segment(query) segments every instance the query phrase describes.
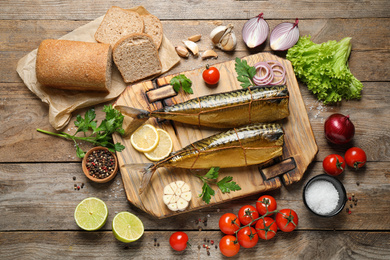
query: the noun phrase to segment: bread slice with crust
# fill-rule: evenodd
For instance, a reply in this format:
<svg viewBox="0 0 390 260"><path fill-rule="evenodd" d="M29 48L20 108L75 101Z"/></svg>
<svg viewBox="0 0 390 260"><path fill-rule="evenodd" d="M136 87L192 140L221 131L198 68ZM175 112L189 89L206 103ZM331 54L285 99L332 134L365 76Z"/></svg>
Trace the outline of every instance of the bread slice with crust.
<svg viewBox="0 0 390 260"><path fill-rule="evenodd" d="M136 12L127 10L116 6L112 6L105 15L94 36L96 41L98 42L110 44L114 46L117 41L125 36L135 33L142 33L144 30L144 24L143 20L140 15Z"/></svg>
<svg viewBox="0 0 390 260"><path fill-rule="evenodd" d="M115 44L113 48L113 59L123 78L126 83L131 83L143 79L161 72L162 68L157 49L152 37L144 33L136 33L124 37Z"/></svg>
<svg viewBox="0 0 390 260"><path fill-rule="evenodd" d="M163 33L163 28L160 19L155 16L151 14L147 14L149 15L141 15L142 20L143 18L144 24L144 32L152 37L156 45L157 49L159 49L162 41Z"/></svg>

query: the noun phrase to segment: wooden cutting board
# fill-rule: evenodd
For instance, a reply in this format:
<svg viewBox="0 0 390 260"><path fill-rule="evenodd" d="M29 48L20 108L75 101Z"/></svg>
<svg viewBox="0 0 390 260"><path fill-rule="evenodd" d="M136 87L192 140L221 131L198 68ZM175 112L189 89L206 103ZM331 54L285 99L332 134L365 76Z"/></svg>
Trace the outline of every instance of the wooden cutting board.
<svg viewBox="0 0 390 260"><path fill-rule="evenodd" d="M267 165L225 169L220 169L220 178L230 176L242 187L240 191L223 194L214 186L216 193L208 205L198 197L202 190L202 182L193 174L205 174L207 170L200 171L176 169L159 168L153 176L149 185L143 194L138 194L142 176L138 171L131 167L124 167L123 164L144 163L150 162L144 155L134 150L128 137L114 135L114 141L125 145L126 149L121 152L117 153L122 177L127 197L131 203L148 213L158 218L168 217L235 199L279 188L282 184L289 185L299 181L318 151L318 149L294 72L290 62L269 53L260 53L243 58L252 66L258 61L277 60L285 66L287 74L287 85L290 97L289 107L290 111L289 117L281 122L285 131L285 142L283 158L274 161ZM235 71L235 60L214 65L219 69L221 77L217 87L210 87L205 84L202 77L203 68L183 72L193 83L194 94L189 95L181 92L177 96L168 83L174 75L159 78L154 81L147 81L127 87L121 96L117 99L116 104L123 105L150 110L154 110L166 105L176 104L195 97L234 90L242 88L236 79L237 75ZM156 119L149 119L147 123L166 130L173 140L174 152L191 143L221 131L222 130L201 129L197 126L192 126L169 121L160 121ZM163 189L168 183L182 179L191 186L193 197L188 208L181 212L173 212L168 209L162 199ZM132 119L125 117L124 124L125 130L131 123ZM173 96L162 100L158 99L168 96Z"/></svg>

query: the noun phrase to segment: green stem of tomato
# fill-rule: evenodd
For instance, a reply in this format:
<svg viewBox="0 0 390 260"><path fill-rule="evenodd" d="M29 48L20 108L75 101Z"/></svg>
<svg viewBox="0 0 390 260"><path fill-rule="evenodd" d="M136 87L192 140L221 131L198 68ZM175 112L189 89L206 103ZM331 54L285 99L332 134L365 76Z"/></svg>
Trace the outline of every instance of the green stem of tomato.
<svg viewBox="0 0 390 260"><path fill-rule="evenodd" d="M261 219L265 219L264 218L273 214L276 214L280 212L279 210L269 211L268 212L268 208L266 208L267 212L262 216L259 217L255 219L252 219L252 221L246 225L241 227L236 231L235 230L235 234L237 237L237 233L242 229L246 227L250 227L253 223Z"/></svg>

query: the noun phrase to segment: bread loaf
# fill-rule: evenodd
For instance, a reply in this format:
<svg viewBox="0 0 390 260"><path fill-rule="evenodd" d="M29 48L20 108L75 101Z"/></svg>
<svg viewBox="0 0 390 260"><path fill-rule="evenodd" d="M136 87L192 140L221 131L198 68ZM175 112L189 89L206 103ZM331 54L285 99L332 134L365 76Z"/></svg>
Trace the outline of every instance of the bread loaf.
<svg viewBox="0 0 390 260"><path fill-rule="evenodd" d="M144 30L144 24L143 20L137 12L131 11L114 6L112 6L107 12L104 17L94 36L96 41L98 42L110 44L114 46L117 41L123 37L129 35L133 33L142 33Z"/></svg>
<svg viewBox="0 0 390 260"><path fill-rule="evenodd" d="M158 54L157 48L152 39L149 35L142 33L138 33L127 36L118 41L113 48L113 59L123 78L126 83L131 83L156 74L161 72L162 66Z"/></svg>
<svg viewBox="0 0 390 260"><path fill-rule="evenodd" d="M154 42L156 46L158 50L160 46L162 41L163 33L163 29L161 21L155 16L151 14L147 14L149 15L141 15L142 20L143 18L144 24L144 33L145 33L152 37Z"/></svg>
<svg viewBox="0 0 390 260"><path fill-rule="evenodd" d="M42 41L38 49L36 63L36 74L38 82L44 86L63 89L90 91L109 92L111 84L112 52L112 47L108 44L92 43L76 41L62 40L55 40L49 39Z"/></svg>

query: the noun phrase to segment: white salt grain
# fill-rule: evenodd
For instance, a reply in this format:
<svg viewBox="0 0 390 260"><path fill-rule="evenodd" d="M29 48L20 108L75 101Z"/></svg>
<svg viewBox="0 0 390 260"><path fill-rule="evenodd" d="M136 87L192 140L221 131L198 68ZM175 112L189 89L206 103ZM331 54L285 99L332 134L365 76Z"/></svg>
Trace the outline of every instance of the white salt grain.
<svg viewBox="0 0 390 260"><path fill-rule="evenodd" d="M306 202L310 209L319 214L323 215L328 214L335 210L338 204L339 198L339 194L337 190L331 182L323 180L319 180L312 183L308 186L306 190L305 195Z"/></svg>

